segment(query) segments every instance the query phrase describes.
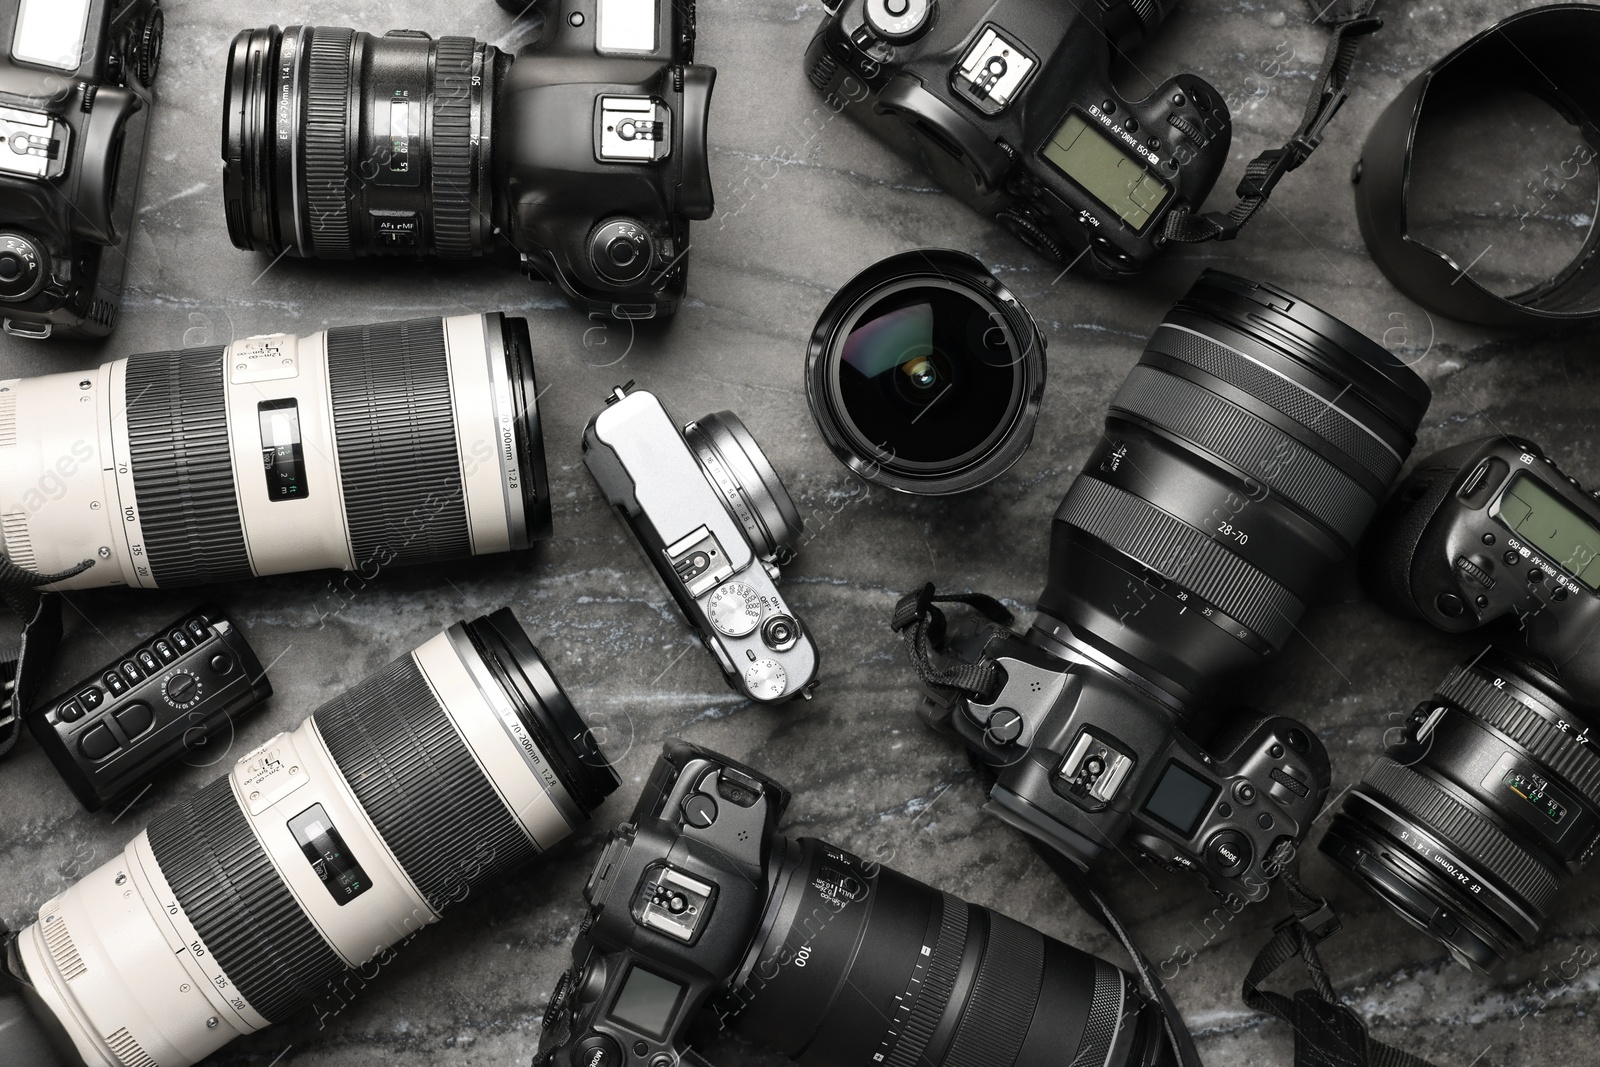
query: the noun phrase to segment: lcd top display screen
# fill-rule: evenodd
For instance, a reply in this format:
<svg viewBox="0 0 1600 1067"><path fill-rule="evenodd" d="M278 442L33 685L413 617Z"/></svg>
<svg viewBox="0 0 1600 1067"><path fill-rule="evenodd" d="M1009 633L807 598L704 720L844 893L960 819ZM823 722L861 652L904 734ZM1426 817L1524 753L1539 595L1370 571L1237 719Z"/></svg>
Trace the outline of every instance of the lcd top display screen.
<svg viewBox="0 0 1600 1067"><path fill-rule="evenodd" d="M1526 541L1529 547L1541 552L1592 590L1600 589L1600 530L1588 519L1538 480L1525 473L1519 473L1502 495L1493 514Z"/></svg>
<svg viewBox="0 0 1600 1067"><path fill-rule="evenodd" d="M638 966L633 966L609 1013L610 1018L638 1032L658 1039L662 1038L687 988L681 983L655 974Z"/></svg>
<svg viewBox="0 0 1600 1067"><path fill-rule="evenodd" d="M1210 782L1195 775L1177 761L1170 763L1144 806L1144 811L1158 819L1186 837L1192 836L1217 793L1215 786Z"/></svg>
<svg viewBox="0 0 1600 1067"><path fill-rule="evenodd" d="M1145 163L1128 154L1078 112L1073 110L1041 151L1045 159L1135 230L1142 232L1171 194L1172 189L1149 171Z"/></svg>

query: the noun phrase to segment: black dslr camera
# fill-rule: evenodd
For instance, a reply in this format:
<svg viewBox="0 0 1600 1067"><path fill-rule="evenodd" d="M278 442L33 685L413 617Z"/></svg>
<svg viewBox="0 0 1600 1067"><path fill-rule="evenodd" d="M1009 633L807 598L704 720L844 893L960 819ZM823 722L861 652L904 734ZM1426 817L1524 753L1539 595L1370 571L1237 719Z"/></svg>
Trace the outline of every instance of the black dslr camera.
<svg viewBox="0 0 1600 1067"><path fill-rule="evenodd" d="M1232 712L1219 727L1215 707L1233 676L1284 648L1325 573L1352 552L1408 454L1431 396L1424 382L1383 348L1290 293L1209 271L1168 315L1113 401L1103 438L1054 516L1047 586L1025 637L1009 630L1010 613L986 596L947 598L979 607L1000 627L951 640L931 587L900 602L893 625L910 636L913 658L928 691L919 711L930 724L957 735L993 778L987 810L1086 868L1125 839L1164 865L1197 872L1223 897L1259 899L1287 853L1303 841L1331 783L1328 756L1311 729L1289 719Z"/></svg>
<svg viewBox="0 0 1600 1067"><path fill-rule="evenodd" d="M0 314L6 334L32 339L105 337L113 330L120 308L155 77L161 51L163 16L158 0L0 0L0 84Z"/></svg>
<svg viewBox="0 0 1600 1067"><path fill-rule="evenodd" d="M584 891L590 910L573 948L573 968L562 976L547 1008L535 1067L705 1066L707 1061L690 1049L690 1026L722 1024L813 1067L844 1067L848 1064L982 1064L986 1067L1056 1067L1067 1062L1115 1067L1169 1067L1174 1063L1157 1002L1146 998L1126 972L1036 931L813 838L789 839L777 831L791 797L781 784L715 753L681 742L668 743L629 822L614 832Z"/></svg>
<svg viewBox="0 0 1600 1067"><path fill-rule="evenodd" d="M1486 973L1537 942L1567 886L1600 849L1600 754L1595 750L1600 701L1600 505L1526 439L1501 436L1455 446L1423 461L1386 506L1363 553L1364 577L1373 596L1398 612L1451 632L1469 632L1500 621L1502 646L1479 652L1457 669L1386 737L1388 749L1346 799L1319 848L1349 875L1472 968ZM1522 637L1511 639L1511 618L1515 617Z"/></svg>
<svg viewBox="0 0 1600 1067"><path fill-rule="evenodd" d="M1178 74L1138 101L1122 100L1108 75L1112 49L1131 48L1156 28L1177 0L1078 4L1033 0L844 0L818 30L806 54L806 68L815 87L881 139L930 171L942 186L1049 258L1063 263L1083 256L1100 276L1125 275L1147 267L1162 251L1165 218L1174 211L1198 209L1214 186L1229 155L1232 119L1220 93L1195 74Z"/></svg>
<svg viewBox="0 0 1600 1067"><path fill-rule="evenodd" d="M237 247L334 260L369 255L511 258L527 273L558 284L579 308L592 315L638 320L673 314L686 289L689 221L708 219L713 209L706 136L715 69L693 63L694 6L669 0L551 1L540 5L541 35L514 58L481 41L402 30L379 37L345 28L299 26L245 31L234 41L228 73L224 125L225 193L230 234Z"/></svg>

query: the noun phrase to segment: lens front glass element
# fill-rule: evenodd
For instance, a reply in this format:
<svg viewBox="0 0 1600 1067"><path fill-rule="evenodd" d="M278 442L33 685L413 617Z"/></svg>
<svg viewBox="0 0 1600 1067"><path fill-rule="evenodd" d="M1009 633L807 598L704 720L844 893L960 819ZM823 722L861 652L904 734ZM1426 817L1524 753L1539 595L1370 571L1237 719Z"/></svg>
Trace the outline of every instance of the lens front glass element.
<svg viewBox="0 0 1600 1067"><path fill-rule="evenodd" d="M884 456L886 465L931 473L960 469L986 453L1013 426L1022 406L1022 375L1019 346L1007 323L968 291L955 285L911 282L885 292L848 322L836 369L836 387L848 430L861 449Z"/></svg>

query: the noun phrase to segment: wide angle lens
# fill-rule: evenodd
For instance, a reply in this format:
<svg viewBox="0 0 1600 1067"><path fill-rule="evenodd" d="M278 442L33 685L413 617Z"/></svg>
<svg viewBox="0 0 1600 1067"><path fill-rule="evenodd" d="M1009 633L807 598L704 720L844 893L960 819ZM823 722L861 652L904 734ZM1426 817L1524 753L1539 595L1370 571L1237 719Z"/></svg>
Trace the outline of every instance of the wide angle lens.
<svg viewBox="0 0 1600 1067"><path fill-rule="evenodd" d="M10 1004L0 1015L18 1022L15 1033L0 1032L0 1063L21 1063L10 1054L48 1034L66 1063L83 1067L189 1067L228 1042L365 982L351 972L440 918L446 909L571 835L620 783L582 720L511 613L504 609L469 623L459 623L320 708L298 728L270 739L241 758L231 771L160 815L122 853L40 908L38 919L6 946L3 982L22 989L31 1025Z"/></svg>
<svg viewBox="0 0 1600 1067"><path fill-rule="evenodd" d="M0 500L9 501L0 532L8 559L43 576L62 573L88 560L93 566L53 588L105 586L168 587L323 568L350 570L369 580L388 566L433 562L518 549L551 535L551 508L527 321L495 314L337 328L299 340L286 335L251 338L229 346L137 355L88 371L0 382L0 415L16 432L0 437Z"/></svg>
<svg viewBox="0 0 1600 1067"><path fill-rule="evenodd" d="M867 1063L890 1067L1059 1067L1064 1063L1115 1067L1163 1067L1173 1063L1158 1004L1144 1000L1132 977L1116 967L1000 915L813 839L788 840L783 865L762 924L762 937L721 1010L738 1031L811 1067Z"/></svg>
<svg viewBox="0 0 1600 1067"><path fill-rule="evenodd" d="M337 27L274 27L242 31L234 41L228 65L223 135L224 186L230 235L236 247L325 259L384 254L464 258L483 254L492 239L491 137L500 52L471 38L443 37L436 41L417 31L394 31L382 37Z"/></svg>
<svg viewBox="0 0 1600 1067"><path fill-rule="evenodd" d="M1591 723L1553 677L1507 653L1492 651L1453 671L1432 698L1416 707L1399 736L1346 799L1319 847L1342 869L1416 928L1436 939L1465 965L1487 974L1516 951L1532 945L1600 832L1600 760L1586 736Z"/></svg>
<svg viewBox="0 0 1600 1067"><path fill-rule="evenodd" d="M1104 435L1055 515L1048 585L1031 635L1041 643L1073 646L1152 682L1185 702L1233 673L1283 649L1325 572L1351 553L1413 447L1431 393L1422 379L1383 348L1314 306L1275 288L1209 270L1167 316L1111 404Z"/></svg>
<svg viewBox="0 0 1600 1067"><path fill-rule="evenodd" d="M839 291L825 310L813 334L808 352L807 387L812 414L834 455L864 479L907 493L941 495L967 491L1000 476L1022 456L1031 441L1045 382L1044 338L1022 305L973 257L948 250L925 250L896 255L864 271Z"/></svg>

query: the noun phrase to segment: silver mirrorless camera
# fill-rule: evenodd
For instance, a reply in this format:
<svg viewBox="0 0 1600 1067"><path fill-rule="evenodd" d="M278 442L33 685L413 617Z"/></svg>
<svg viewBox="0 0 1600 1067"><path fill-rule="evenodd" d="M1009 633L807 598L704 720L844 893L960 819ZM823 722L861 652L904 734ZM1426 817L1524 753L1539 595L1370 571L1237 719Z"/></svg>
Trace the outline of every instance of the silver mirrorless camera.
<svg viewBox="0 0 1600 1067"><path fill-rule="evenodd" d="M741 421L730 412L715 413L679 429L656 396L646 391L632 391L632 382L607 397L607 407L588 424L583 443L586 463L608 502L618 511L734 689L757 701L772 703L812 694L818 663L816 647L775 586L780 564L789 561L803 528L801 516L768 460Z"/></svg>

